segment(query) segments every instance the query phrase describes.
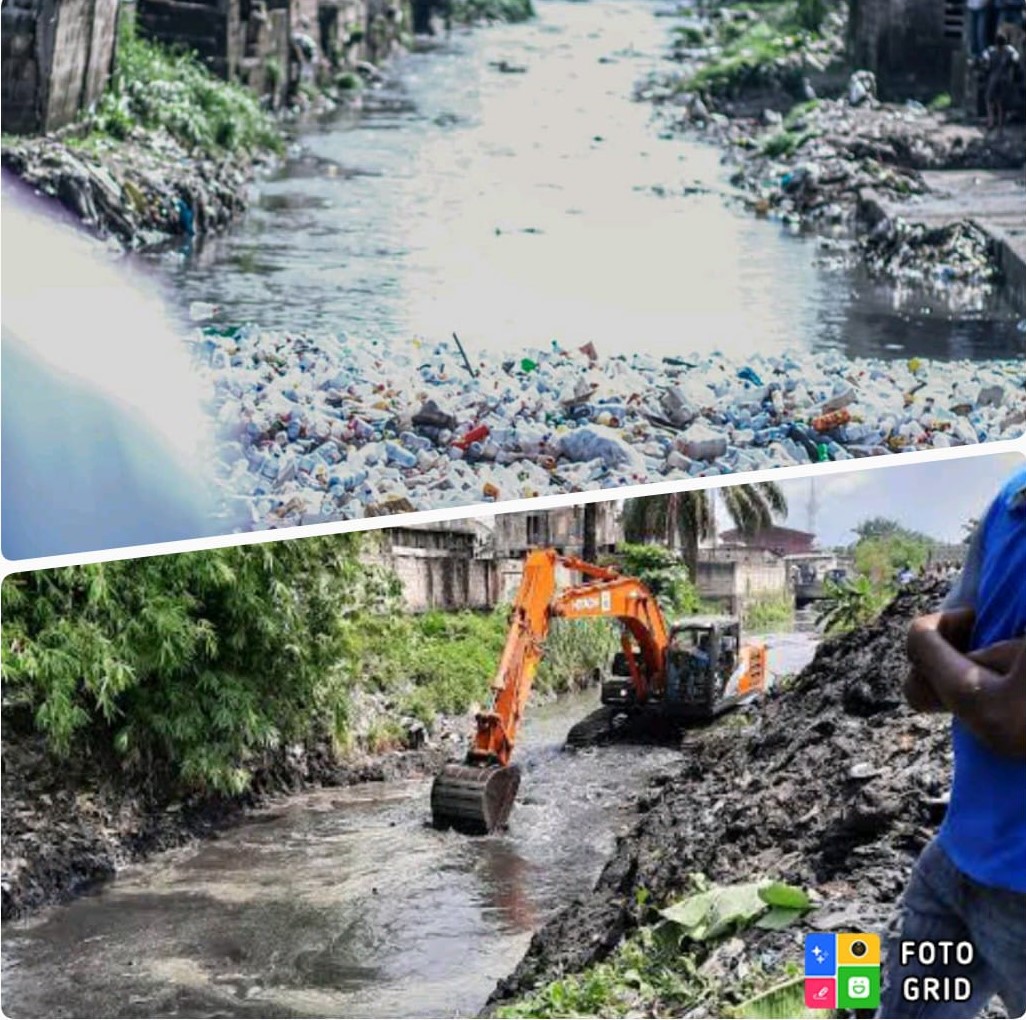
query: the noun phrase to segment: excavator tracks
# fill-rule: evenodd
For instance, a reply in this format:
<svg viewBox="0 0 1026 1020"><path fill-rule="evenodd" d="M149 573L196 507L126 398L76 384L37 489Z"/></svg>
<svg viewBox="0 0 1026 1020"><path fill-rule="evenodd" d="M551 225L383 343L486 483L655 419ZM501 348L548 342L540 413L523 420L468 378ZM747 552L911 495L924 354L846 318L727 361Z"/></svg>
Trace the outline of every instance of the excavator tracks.
<svg viewBox="0 0 1026 1020"><path fill-rule="evenodd" d="M438 775L433 784L431 794L432 821L435 828L442 829L452 828L467 835L484 835L504 826L511 812L520 782L520 769L516 766L485 766L452 764L445 767Z"/></svg>

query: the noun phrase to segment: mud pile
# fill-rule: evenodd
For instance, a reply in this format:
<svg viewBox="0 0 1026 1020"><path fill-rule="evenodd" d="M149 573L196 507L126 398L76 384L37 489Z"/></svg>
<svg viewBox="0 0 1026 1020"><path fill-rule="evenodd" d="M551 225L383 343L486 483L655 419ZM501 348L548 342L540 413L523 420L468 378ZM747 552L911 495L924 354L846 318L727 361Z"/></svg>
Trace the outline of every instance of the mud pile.
<svg viewBox="0 0 1026 1020"><path fill-rule="evenodd" d="M936 609L947 590L947 582L934 580L902 592L873 625L824 642L806 670L747 717L728 717L710 728L688 734L684 741L685 764L639 803L641 821L621 840L592 893L576 901L537 933L517 970L495 988L490 1004L513 1000L564 974L576 972L608 956L622 936L643 921L636 891L647 889L651 903L661 905L685 890L690 873L700 872L719 884L770 876L808 888L818 905L808 922L821 929L884 931L916 856L935 830L943 814L952 763L947 718L914 714L903 704L904 640L912 616ZM750 929L741 952L716 962L727 985L731 983L731 968L757 958L769 971L800 955L795 931L769 932Z"/></svg>

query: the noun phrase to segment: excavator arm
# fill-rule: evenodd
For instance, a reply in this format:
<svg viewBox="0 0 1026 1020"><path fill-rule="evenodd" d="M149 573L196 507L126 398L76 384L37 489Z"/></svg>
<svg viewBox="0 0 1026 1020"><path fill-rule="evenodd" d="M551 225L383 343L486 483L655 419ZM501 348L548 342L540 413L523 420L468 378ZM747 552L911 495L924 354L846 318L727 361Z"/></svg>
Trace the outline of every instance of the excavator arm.
<svg viewBox="0 0 1026 1020"><path fill-rule="evenodd" d="M510 761L533 681L544 652L544 644L552 619L617 618L623 626L622 642L629 662L637 702L644 703L651 694L663 694L669 631L655 598L638 579L623 577L617 572L545 549L529 553L512 613L509 633L492 687L491 707L477 715L475 736L464 765L448 765L436 779L432 789L432 815L436 827L453 827L474 833L489 832L506 822L519 785L519 771ZM558 592L557 569L560 565L583 574L590 581Z"/></svg>

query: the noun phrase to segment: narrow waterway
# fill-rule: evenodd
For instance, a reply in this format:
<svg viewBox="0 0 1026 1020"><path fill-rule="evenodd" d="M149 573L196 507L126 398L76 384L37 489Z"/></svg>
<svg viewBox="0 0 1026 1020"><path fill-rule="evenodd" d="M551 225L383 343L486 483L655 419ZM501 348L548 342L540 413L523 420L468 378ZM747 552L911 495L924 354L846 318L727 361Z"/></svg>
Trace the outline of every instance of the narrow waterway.
<svg viewBox="0 0 1026 1020"><path fill-rule="evenodd" d="M448 1016L477 1014L498 979L513 969L536 929L557 909L592 886L620 831L632 823L634 800L655 774L680 759L677 750L632 745L570 751L563 746L568 727L598 706L594 691L530 711L516 756L525 773L509 830L502 835L472 839L429 827L429 779L310 792L276 804L218 839L168 853L128 869L97 892L31 919L3 926L2 1007L11 1017L134 1016L230 1017L289 1016ZM771 673L795 673L811 658L817 638L809 633L766 637Z"/></svg>
<svg viewBox="0 0 1026 1020"><path fill-rule="evenodd" d="M303 136L301 149L273 179L260 183L253 207L238 228L189 255L168 255L162 261L183 308L191 301L215 302L223 320L253 322L273 329L343 332L358 340L448 339L454 329L471 349L510 351L558 340L568 346L592 341L603 356L641 350L659 356L718 349L734 355L787 348L840 348L850 355L973 357L1008 355L1022 349L1013 314L995 301L970 316L954 317L934 300L871 283L855 272L823 269L815 244L724 202L728 175L716 148L693 139L661 137L649 104L631 101L635 83L665 61L669 23L654 0L540 0L535 22L455 33L447 44L397 60L394 83L382 93L368 92L365 109L335 116Z"/></svg>

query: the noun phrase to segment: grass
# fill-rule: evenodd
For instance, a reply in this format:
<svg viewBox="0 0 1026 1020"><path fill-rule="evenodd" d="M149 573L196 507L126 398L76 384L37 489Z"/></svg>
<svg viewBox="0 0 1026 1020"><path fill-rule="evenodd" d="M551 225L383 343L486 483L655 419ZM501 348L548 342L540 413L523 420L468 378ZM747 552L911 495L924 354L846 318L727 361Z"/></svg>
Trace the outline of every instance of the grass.
<svg viewBox="0 0 1026 1020"><path fill-rule="evenodd" d="M743 611L743 617L744 629L748 631L766 631L790 624L794 617L795 608L793 598L788 595L762 597L748 604Z"/></svg>
<svg viewBox="0 0 1026 1020"><path fill-rule="evenodd" d="M801 0L797 3L786 1L760 4L755 9L758 18L747 21L723 19L716 23L717 42L721 48L719 55L701 66L696 72L681 81L679 88L684 91L695 91L717 94L734 93L748 86L761 83L765 78L767 70L783 59L803 49L808 35L819 29L810 27L815 18L804 11L808 4Z"/></svg>
<svg viewBox="0 0 1026 1020"><path fill-rule="evenodd" d="M816 136L817 132L809 130L799 132L788 130L783 130L772 135L764 141L761 147L761 153L771 158L786 158L791 156L803 146L807 141Z"/></svg>
<svg viewBox="0 0 1026 1020"><path fill-rule="evenodd" d="M501 608L489 613L432 611L421 615L362 616L350 624L343 667L355 686L366 687L395 697L397 714L411 716L430 726L439 714L459 715L487 701L508 632L508 609ZM534 688L543 693L562 693L586 686L595 667L608 663L617 640L609 621L569 621L555 620L545 646L545 657L534 681Z"/></svg>
<svg viewBox="0 0 1026 1020"><path fill-rule="evenodd" d="M497 22L516 23L526 21L535 16L532 0L452 0L452 15L454 22L462 24L473 24L481 22Z"/></svg>
<svg viewBox="0 0 1026 1020"><path fill-rule="evenodd" d="M165 131L187 149L213 156L244 151L266 150L279 151L284 143L272 117L262 109L258 98L244 87L216 79L192 53L174 51L139 37L128 18L120 25L115 67L108 88L95 108L81 123L87 133L79 144L88 144L89 134L124 141L138 127L153 131Z"/></svg>

